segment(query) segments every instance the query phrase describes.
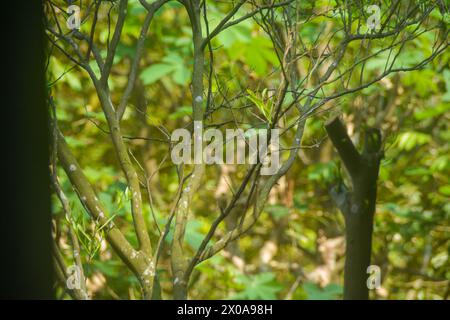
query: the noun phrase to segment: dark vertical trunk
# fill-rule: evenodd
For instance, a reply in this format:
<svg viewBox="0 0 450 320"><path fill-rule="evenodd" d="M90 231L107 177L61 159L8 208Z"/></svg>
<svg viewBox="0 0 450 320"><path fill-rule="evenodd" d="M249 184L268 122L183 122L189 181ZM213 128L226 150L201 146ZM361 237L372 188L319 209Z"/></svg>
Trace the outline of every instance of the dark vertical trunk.
<svg viewBox="0 0 450 320"><path fill-rule="evenodd" d="M5 15L5 26L12 26L11 30L4 32L4 51L7 55L5 66L2 71L3 77L3 89L2 116L3 143L2 154L4 165L2 175L3 193L2 212L0 216L0 298L14 299L53 299L53 281L51 253L51 225L49 181L49 146L48 111L45 100L45 83L44 70L45 66L44 47L43 10L41 1L13 1Z"/></svg>
<svg viewBox="0 0 450 320"><path fill-rule="evenodd" d="M344 274L344 299L352 300L357 299L366 300L369 296L367 284L367 269L370 264L371 250L372 246L373 218L375 212L377 181L380 161L382 157L381 144L381 133L376 129L366 129L364 149L361 155L356 149L349 137L340 119L336 117L326 124L326 129L331 140L338 152L351 178L352 186L351 192L342 182L332 188L331 195L345 217L346 237L346 256Z"/></svg>
<svg viewBox="0 0 450 320"><path fill-rule="evenodd" d="M368 288L366 283L368 275L367 274L367 268L370 264L371 250L371 242L373 226L373 220L367 212L356 212L356 213L346 217L346 256L344 274L344 299L348 300L359 299L368 300Z"/></svg>

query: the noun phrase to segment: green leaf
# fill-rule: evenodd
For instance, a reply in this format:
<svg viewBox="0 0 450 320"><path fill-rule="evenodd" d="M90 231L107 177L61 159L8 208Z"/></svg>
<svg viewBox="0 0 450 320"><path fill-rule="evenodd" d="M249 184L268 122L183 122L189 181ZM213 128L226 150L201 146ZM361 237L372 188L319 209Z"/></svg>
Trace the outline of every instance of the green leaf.
<svg viewBox="0 0 450 320"><path fill-rule="evenodd" d="M230 297L229 299L244 299L255 300L259 299L268 300L273 300L277 299L277 293L281 291L283 288L280 284L275 281L275 275L271 272L267 272L254 275L247 275L241 274L237 276L236 281L243 286L243 291L240 292Z"/></svg>
<svg viewBox="0 0 450 320"><path fill-rule="evenodd" d="M442 103L435 106L431 106L424 109L415 111L414 116L417 120L422 120L431 118L436 117L440 115L445 113L450 110L450 104L448 103ZM450 97L450 90L449 92L449 99Z"/></svg>
<svg viewBox="0 0 450 320"><path fill-rule="evenodd" d="M250 101L254 103L256 106L261 112L269 123L271 122L272 104L273 103L269 102L267 104L252 91L249 89L247 89L248 96L247 97Z"/></svg>
<svg viewBox="0 0 450 320"><path fill-rule="evenodd" d="M190 70L183 65L179 65L175 70L175 71L173 74L173 80L174 80L176 84L181 85L187 84L189 81L191 77L191 75Z"/></svg>
<svg viewBox="0 0 450 320"><path fill-rule="evenodd" d="M445 83L446 88L446 92L444 96L442 97L443 101L448 102L450 102L450 71L449 69L445 69L443 72L443 76ZM447 103L447 107L449 106Z"/></svg>
<svg viewBox="0 0 450 320"><path fill-rule="evenodd" d="M443 194L443 195L450 196L450 185L444 185L446 186L442 186L439 188L439 192Z"/></svg>
<svg viewBox="0 0 450 320"><path fill-rule="evenodd" d="M261 54L262 50L261 51L259 47L249 46L247 50L246 51L245 60L246 62L250 67L252 69L260 76L261 76L267 73L267 62Z"/></svg>
<svg viewBox="0 0 450 320"><path fill-rule="evenodd" d="M342 286L341 286L337 284L330 284L323 288L321 288L317 285L314 283L304 283L303 288L307 294L308 300L334 300L338 298L342 294L343 290Z"/></svg>
<svg viewBox="0 0 450 320"><path fill-rule="evenodd" d="M410 167L412 168L408 168L405 170L405 174L409 176L422 176L430 174L430 172L428 168L424 167Z"/></svg>
<svg viewBox="0 0 450 320"><path fill-rule="evenodd" d="M436 82L432 80L435 74L433 70L423 70L417 72L420 74L412 73L406 74L402 81L406 86L410 86L414 88L417 93L422 97L425 97L434 92L438 92L438 88Z"/></svg>
<svg viewBox="0 0 450 320"><path fill-rule="evenodd" d="M445 266L444 265L448 259L448 257L449 257L447 252L442 252L438 254L431 259L431 263L435 268L439 268L443 266Z"/></svg>
<svg viewBox="0 0 450 320"><path fill-rule="evenodd" d="M267 205L266 211L270 214L275 218L281 218L287 216L289 213L289 208L286 207L282 205L269 205L268 207Z"/></svg>
<svg viewBox="0 0 450 320"><path fill-rule="evenodd" d="M98 270L106 276L111 277L115 277L118 273L120 269L120 265L117 261L111 260L106 260L104 261L93 261L93 268L94 270Z"/></svg>
<svg viewBox="0 0 450 320"><path fill-rule="evenodd" d="M143 70L141 74L140 73L140 77L144 84L147 85L154 83L166 75L175 70L175 66L163 63L160 64L155 64Z"/></svg>
<svg viewBox="0 0 450 320"><path fill-rule="evenodd" d="M175 112L174 112L169 115L169 119L175 120L176 119L181 118L185 116L189 116L192 115L192 107L190 106L180 106L182 107L178 107Z"/></svg>
<svg viewBox="0 0 450 320"><path fill-rule="evenodd" d="M242 46L242 44L248 43L251 39L251 33L250 26L245 24L239 24L226 29L217 36L218 42L226 48L231 49L236 45ZM219 22L221 19L221 17L218 17ZM232 53L232 50L229 51Z"/></svg>
<svg viewBox="0 0 450 320"><path fill-rule="evenodd" d="M187 222L186 229L185 238L187 243L195 250L197 250L201 244L205 236L204 234L199 231L199 230L201 226L201 222L197 220L192 220Z"/></svg>
<svg viewBox="0 0 450 320"><path fill-rule="evenodd" d="M431 137L427 134L422 133L418 132L410 131L411 132L406 132L399 135L397 139L397 142L400 149L408 151L412 150L414 147L425 144L431 140Z"/></svg>

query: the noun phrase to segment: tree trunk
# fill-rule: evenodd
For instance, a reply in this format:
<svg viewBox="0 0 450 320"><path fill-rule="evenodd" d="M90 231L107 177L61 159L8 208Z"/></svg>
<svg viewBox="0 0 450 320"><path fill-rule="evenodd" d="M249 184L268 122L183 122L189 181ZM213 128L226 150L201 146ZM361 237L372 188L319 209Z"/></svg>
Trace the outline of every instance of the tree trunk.
<svg viewBox="0 0 450 320"><path fill-rule="evenodd" d="M333 199L345 217L346 237L346 256L344 272L344 300L367 300L369 296L367 281L367 269L370 264L372 235L373 229L373 217L375 212L377 181L380 161L382 157L381 144L381 135L379 130L371 128L366 130L364 148L362 155L358 152L349 137L343 124L339 118L335 117L329 121L325 126L329 136L351 178L352 188L350 192L341 180L330 192Z"/></svg>
<svg viewBox="0 0 450 320"><path fill-rule="evenodd" d="M372 215L367 212L359 211L350 216L346 216L346 256L344 274L344 299L349 300L359 299L366 300L368 299L368 288L366 283L367 279L367 268L370 264L371 250L371 242L373 226L373 222Z"/></svg>
<svg viewBox="0 0 450 320"><path fill-rule="evenodd" d="M187 300L187 287L186 283L182 280L181 280L173 285L173 298L176 300Z"/></svg>
<svg viewBox="0 0 450 320"><path fill-rule="evenodd" d="M2 112L2 159L4 163L2 173L2 211L0 218L0 299L54 299L53 281L54 273L52 264L51 235L50 178L48 149L50 144L48 122L48 109L46 104L45 57L46 44L43 23L44 15L42 1L15 1L10 3L8 13L4 15L5 25L14 26L13 30L4 33L2 39L8 46L7 52L8 58L2 70L3 77Z"/></svg>

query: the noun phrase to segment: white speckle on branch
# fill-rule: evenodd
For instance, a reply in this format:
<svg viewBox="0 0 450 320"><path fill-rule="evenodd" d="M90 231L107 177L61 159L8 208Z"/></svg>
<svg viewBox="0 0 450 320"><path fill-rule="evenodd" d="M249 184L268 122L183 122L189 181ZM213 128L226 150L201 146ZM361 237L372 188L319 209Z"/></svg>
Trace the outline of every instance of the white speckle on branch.
<svg viewBox="0 0 450 320"><path fill-rule="evenodd" d="M150 262L146 269L144 270L143 275L146 276L154 276L155 274L155 267L153 261L150 261Z"/></svg>

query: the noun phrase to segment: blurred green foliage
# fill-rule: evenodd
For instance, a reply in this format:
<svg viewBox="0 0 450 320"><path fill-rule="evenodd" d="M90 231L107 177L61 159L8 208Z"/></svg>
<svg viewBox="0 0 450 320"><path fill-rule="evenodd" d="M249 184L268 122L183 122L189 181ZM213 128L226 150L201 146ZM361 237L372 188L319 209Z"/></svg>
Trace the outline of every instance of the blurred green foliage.
<svg viewBox="0 0 450 320"><path fill-rule="evenodd" d="M338 100L334 104L342 109L357 139L364 126L377 125L382 128L385 144L385 156L381 166L372 259L382 270L382 290L370 292L372 296L381 299L441 299L449 296L450 264L450 143L449 119L450 99L450 50L420 71L394 74L366 89ZM301 150L299 159L271 195L264 213L256 224L233 250L237 257L220 254L200 264L194 272L189 294L192 299L336 299L342 297L343 244L338 241L343 234L344 220L329 199L328 187L337 177L346 178L322 127L327 115L319 114L308 120L303 144L312 147ZM54 51L49 62L48 80L51 92L57 102L57 118L70 146L111 217L133 244L137 242L133 233L128 192L108 136L106 123L94 89L86 74L68 61L61 53ZM129 137L166 138L157 127L161 124L170 130L181 127L191 119L189 84L193 65L191 34L185 10L177 2L171 2L159 11L151 25L139 76L146 105L140 111L136 96L128 107L123 120L123 133ZM249 19L221 33L213 42L215 67L219 83L230 93L246 88L253 106L244 112L255 112L270 120L271 105L265 101L264 88L270 87L276 79L270 75L279 65L270 41L254 20ZM100 230L94 228L62 169L58 174L75 216L71 222L65 220L61 207L56 198L53 207L55 220L60 222L58 232L65 234L68 223L73 223L81 242L89 288L96 298L139 298L138 282L105 243ZM129 3L129 11L110 82L113 98L119 99L127 80L127 70L145 13L138 0ZM144 212L153 242L160 236L153 220L162 228L165 224L178 183L175 168L165 164L152 181L153 210L146 202ZM186 241L193 251L199 246L214 218L211 213L217 212L216 201L213 196L219 173L213 168L208 168L204 189L195 197L193 209L197 216L187 224ZM167 144L139 139L127 139L128 148L152 172L168 152ZM418 61L429 53L433 39L418 37L397 63L406 67ZM166 253L157 269L164 297L170 289L170 268ZM325 27L325 18L315 20L300 30L305 42L314 42L318 30ZM221 2L208 1L208 17L214 27L229 6ZM110 8L104 4L96 35L98 42L106 46L108 31L105 15ZM366 64L366 77L379 73L388 58L386 52ZM305 1L305 10L325 5L325 1ZM243 171L238 168L232 175L241 179ZM85 32L89 31L90 21L80 27ZM288 132L282 139L292 139L292 133ZM220 88L213 82L212 91L217 92ZM110 4L113 17L116 9ZM225 226L220 226L219 231L223 234ZM170 233L165 242L172 241ZM371 50L376 50L376 40ZM264 255L271 255L267 262Z"/></svg>

